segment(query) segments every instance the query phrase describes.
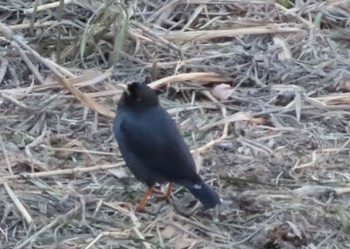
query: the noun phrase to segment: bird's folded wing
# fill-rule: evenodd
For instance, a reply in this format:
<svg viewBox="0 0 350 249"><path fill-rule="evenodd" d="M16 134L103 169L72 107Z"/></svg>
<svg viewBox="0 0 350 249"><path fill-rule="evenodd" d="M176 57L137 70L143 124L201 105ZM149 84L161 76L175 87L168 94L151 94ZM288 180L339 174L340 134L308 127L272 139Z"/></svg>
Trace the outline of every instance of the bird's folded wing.
<svg viewBox="0 0 350 249"><path fill-rule="evenodd" d="M179 133L175 124L167 113L163 114L157 113L157 116L149 115L147 119L142 119L138 122L130 121L124 121L121 125L121 131L126 139L125 140L125 147L140 161L147 167L164 175L176 179L181 179L185 177L191 178L196 173L195 164L187 146Z"/></svg>

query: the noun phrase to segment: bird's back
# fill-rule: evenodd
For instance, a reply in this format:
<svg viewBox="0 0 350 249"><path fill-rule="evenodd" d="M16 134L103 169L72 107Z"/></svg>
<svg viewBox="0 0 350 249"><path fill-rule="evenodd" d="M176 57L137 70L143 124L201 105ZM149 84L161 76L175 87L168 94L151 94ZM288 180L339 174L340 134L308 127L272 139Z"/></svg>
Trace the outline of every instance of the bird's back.
<svg viewBox="0 0 350 249"><path fill-rule="evenodd" d="M168 113L160 106L150 108L141 112L130 112L126 107L120 106L118 108L114 126L117 140L122 154L129 167L136 177L150 185L152 180L160 183L168 181L174 182L186 186L196 184L201 182L201 178L197 175L194 161L188 147L181 136L174 122Z"/></svg>

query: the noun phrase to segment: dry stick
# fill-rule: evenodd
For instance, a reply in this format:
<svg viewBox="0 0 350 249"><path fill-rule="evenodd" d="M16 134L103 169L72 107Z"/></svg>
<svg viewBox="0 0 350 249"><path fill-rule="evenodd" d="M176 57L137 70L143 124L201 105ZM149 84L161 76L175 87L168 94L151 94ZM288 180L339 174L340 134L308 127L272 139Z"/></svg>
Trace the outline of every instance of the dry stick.
<svg viewBox="0 0 350 249"><path fill-rule="evenodd" d="M27 222L29 224L31 224L33 220L32 218L26 209L17 196L12 190L8 184L6 183L3 184L7 193L13 202L24 218Z"/></svg>
<svg viewBox="0 0 350 249"><path fill-rule="evenodd" d="M350 150L350 149L347 149L348 144L350 143L350 139L349 139L339 148L327 148L314 150L312 153L312 158L311 162L306 163L301 165L296 165L290 170L294 170L308 167L312 167L316 165L317 159L317 153L322 152L338 152L346 150Z"/></svg>
<svg viewBox="0 0 350 249"><path fill-rule="evenodd" d="M137 27L149 35L153 38L156 39L162 43L170 48L175 50L177 51L181 51L179 47L173 43L168 41L169 40L165 39L154 32L150 29L146 27L140 23L136 22L133 22L133 24L136 28Z"/></svg>
<svg viewBox="0 0 350 249"><path fill-rule="evenodd" d="M103 237L107 237L112 236L119 238L116 236L122 234L122 232L101 232L98 236L91 241L84 249L89 249L95 244Z"/></svg>
<svg viewBox="0 0 350 249"><path fill-rule="evenodd" d="M279 9L279 10L284 12L284 15L289 15L297 19L308 26L310 28L314 28L314 24L313 23L308 21L300 16L292 12L288 9L281 5L275 2L274 4L277 9Z"/></svg>
<svg viewBox="0 0 350 249"><path fill-rule="evenodd" d="M108 152L94 151L81 149L67 148L52 147L44 145L39 146L49 150L55 151L72 152L82 153L93 154L100 155L113 156L117 153Z"/></svg>
<svg viewBox="0 0 350 249"><path fill-rule="evenodd" d="M33 220L32 218L26 209L17 196L12 190L8 184L6 183L4 183L4 187L7 193L13 202L24 218L27 222L29 224L31 224ZM0 135L0 140L2 148L5 158L8 169L11 175L13 175L13 172L11 167L10 162L7 155L7 151L4 145L3 140L1 134Z"/></svg>
<svg viewBox="0 0 350 249"><path fill-rule="evenodd" d="M78 87L82 87L94 85L103 81L107 79L111 76L112 76L112 68L109 69L103 73L91 79L76 83L77 88Z"/></svg>
<svg viewBox="0 0 350 249"><path fill-rule="evenodd" d="M44 141L44 138L46 134L46 130L47 128L46 124L45 124L41 134L39 137L35 138L36 139L29 144L25 146L25 151L26 155L30 158L32 158L31 150L30 150L31 148L36 146L40 144Z"/></svg>
<svg viewBox="0 0 350 249"><path fill-rule="evenodd" d="M79 101L98 113L108 117L112 118L116 117L114 112L107 109L98 103L87 95L83 93L78 89L70 84L68 80L60 76L63 76L54 68L50 68L58 78L57 78L59 83L69 90L72 95L76 97Z"/></svg>
<svg viewBox="0 0 350 249"><path fill-rule="evenodd" d="M167 40L176 41L203 41L216 38L225 37L232 37L242 35L253 35L264 34L287 33L294 33L303 31L302 29L293 27L281 27L270 25L271 26L250 27L233 29L229 30L216 30L194 31L188 31L184 32L180 31L174 31L161 33L157 33L158 36L163 38Z"/></svg>
<svg viewBox="0 0 350 249"><path fill-rule="evenodd" d="M196 72L192 73L186 73L182 74L174 75L157 80L149 84L150 87L154 89L158 88L168 83L172 82L181 81L193 80L200 81L204 81L206 85L209 82L215 82L232 81L233 79L228 78L221 75L217 73L211 72Z"/></svg>
<svg viewBox="0 0 350 249"><path fill-rule="evenodd" d="M49 27L53 25L57 25L57 22L55 21L46 21L48 22L38 23L34 23L32 26L32 28L44 28ZM27 29L31 27L30 23L22 23L24 24L8 25L8 27L12 30L18 30ZM1 29L0 32L1 34Z"/></svg>
<svg viewBox="0 0 350 249"><path fill-rule="evenodd" d="M16 247L15 248L15 249L19 249L23 248L36 239L36 237L37 237L46 232L57 224L62 220L66 219L68 217L73 214L80 209L80 205L79 205L67 213L58 217L48 224L41 229L36 233L24 241L19 245Z"/></svg>
<svg viewBox="0 0 350 249"><path fill-rule="evenodd" d="M123 232L102 232L92 241L83 249L89 249L95 244L103 237L108 237L112 236L118 238L122 237L119 235L125 236L123 237L127 237L127 235L124 230Z"/></svg>
<svg viewBox="0 0 350 249"><path fill-rule="evenodd" d="M195 10L193 14L191 16L188 21L181 30L182 31L186 31L192 24L196 19L197 21L197 18L201 13L204 8L204 5L199 5Z"/></svg>
<svg viewBox="0 0 350 249"><path fill-rule="evenodd" d="M0 141L2 148L2 150L4 154L5 160L8 168L8 172L9 171L11 175L13 175L13 171L8 157L6 148L5 147L2 137L1 132L0 135Z"/></svg>
<svg viewBox="0 0 350 249"><path fill-rule="evenodd" d="M69 71L63 67L62 67L54 62L48 59L44 58L41 59L45 60L46 64L46 65L51 65L56 68L58 69L58 71L65 75L67 77L69 77L73 78L77 77L77 76ZM50 68L49 66L47 67Z"/></svg>
<svg viewBox="0 0 350 249"><path fill-rule="evenodd" d="M8 67L8 63L9 64L7 59L4 57L1 58L0 74L0 83L1 83L4 77Z"/></svg>
<svg viewBox="0 0 350 249"><path fill-rule="evenodd" d="M22 103L13 97L4 93L1 93L0 91L0 97L1 97L7 100L20 107L24 109L31 109L28 106Z"/></svg>
<svg viewBox="0 0 350 249"><path fill-rule="evenodd" d="M19 53L27 66L31 71L40 83L42 85L46 84L44 79L38 70L31 61L22 49L18 44L14 44L15 47L17 47Z"/></svg>
<svg viewBox="0 0 350 249"><path fill-rule="evenodd" d="M151 15L146 21L146 23L154 23L155 18L159 15L163 14L168 8L171 8L178 3L178 0L171 0L173 1L168 1L168 3L166 3L160 8ZM158 17L157 19L159 19Z"/></svg>
<svg viewBox="0 0 350 249"><path fill-rule="evenodd" d="M39 12L39 11L43 11L49 9L58 7L60 5L60 1L56 1L58 2L54 2L49 4L45 4L37 7L36 11ZM34 12L34 8L30 8L26 10L24 10L24 14L27 15L32 14ZM64 4L68 4L74 1L72 0L65 0L64 3Z"/></svg>
<svg viewBox="0 0 350 249"><path fill-rule="evenodd" d="M208 149L218 143L224 140L228 137L228 130L230 122L225 122L223 132L220 138L216 139L213 140L204 145L199 148L191 150L192 153L197 152L202 152ZM211 99L214 103L218 103L217 99L213 96L207 91L203 91L203 93ZM221 104L221 109L223 117L226 119L227 117L227 111L226 106L222 105Z"/></svg>
<svg viewBox="0 0 350 249"><path fill-rule="evenodd" d="M107 170L120 167L126 165L124 164L126 163L122 162L120 163L108 165L97 166L82 168L67 169L59 170L48 171L44 172L32 173L24 173L15 175L5 176L0 177L0 184L6 182L4 181L22 178L28 178L49 177L55 177L61 175L65 175L90 172L94 171Z"/></svg>
<svg viewBox="0 0 350 249"><path fill-rule="evenodd" d="M102 238L102 237L106 236L106 232L101 232L98 236L89 243L85 248L85 249L89 249L90 248L96 243L98 243L96 242Z"/></svg>

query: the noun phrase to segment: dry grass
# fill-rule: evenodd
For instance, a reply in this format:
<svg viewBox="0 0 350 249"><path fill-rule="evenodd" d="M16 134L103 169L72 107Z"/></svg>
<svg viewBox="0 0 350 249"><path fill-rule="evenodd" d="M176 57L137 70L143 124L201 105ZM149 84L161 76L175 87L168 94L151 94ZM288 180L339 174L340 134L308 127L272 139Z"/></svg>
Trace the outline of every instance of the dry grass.
<svg viewBox="0 0 350 249"><path fill-rule="evenodd" d="M349 248L349 214L350 102L349 1L296 1L281 1L149 0L138 0L121 2L68 0L55 2L6 0L0 10L0 181L0 248L146 248ZM217 210L203 211L197 209L191 196L180 188L176 189L172 205L151 198L149 202L154 215L134 213L133 207L146 189L131 176L122 161L111 130L116 102L122 92L116 87L118 82L141 81L146 77L152 80L151 86L160 90L162 103L175 118L192 149L203 176L226 200Z"/></svg>

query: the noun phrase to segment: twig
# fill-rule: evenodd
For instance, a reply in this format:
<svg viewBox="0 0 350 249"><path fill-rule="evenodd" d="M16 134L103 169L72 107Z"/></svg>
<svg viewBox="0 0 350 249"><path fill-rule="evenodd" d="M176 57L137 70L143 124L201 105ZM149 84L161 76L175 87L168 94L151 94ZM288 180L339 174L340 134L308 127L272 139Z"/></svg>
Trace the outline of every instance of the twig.
<svg viewBox="0 0 350 249"><path fill-rule="evenodd" d="M112 152L108 152L94 151L83 149L68 148L64 148L52 147L44 145L39 146L49 150L55 151L72 152L85 153L89 154L102 155L113 156L117 153Z"/></svg>
<svg viewBox="0 0 350 249"><path fill-rule="evenodd" d="M45 172L31 173L25 173L14 175L8 176L4 176L0 177L0 184L5 182L5 181L13 179L25 178L29 178L50 177L55 177L59 175L74 175L74 174L90 172L94 171L107 170L120 167L125 165L124 161L120 163L108 165L97 166L82 168L67 169L50 171Z"/></svg>
<svg viewBox="0 0 350 249"><path fill-rule="evenodd" d="M32 224L33 219L32 218L26 209L17 196L12 190L8 184L7 183L3 183L4 187L7 193L13 202L24 218L27 222L28 224Z"/></svg>
<svg viewBox="0 0 350 249"><path fill-rule="evenodd" d="M103 237L106 236L106 232L101 232L98 236L89 243L85 248L85 249L89 249L90 248Z"/></svg>
<svg viewBox="0 0 350 249"><path fill-rule="evenodd" d="M232 81L232 79L223 76L217 73L211 72L196 72L194 73L187 73L169 76L155 81L149 84L150 87L155 89L160 87L166 84L171 82L182 81L194 80L204 82L206 84L210 82L219 82Z"/></svg>
<svg viewBox="0 0 350 249"><path fill-rule="evenodd" d="M169 48L173 49L179 52L182 51L174 43L170 42L157 34L150 29L141 24L142 23L137 22L133 22L133 24L136 28L137 27L146 33L152 38L156 40L161 41L159 42Z"/></svg>
<svg viewBox="0 0 350 249"><path fill-rule="evenodd" d="M169 31L162 33L157 33L158 36L171 41L203 41L223 37L233 37L243 35L249 35L270 34L274 34L279 33L277 34L288 33L295 33L303 31L302 29L294 27L282 27L270 25L271 26L250 27L233 29L229 30L214 30L192 31Z"/></svg>
<svg viewBox="0 0 350 249"><path fill-rule="evenodd" d="M60 5L60 1L56 1L58 2L54 2L49 4L45 4L37 7L36 11L39 12L39 11L43 11L49 9L55 8L59 6ZM25 15L28 15L33 13L34 9L35 8L31 8L27 9L23 11ZM65 0L64 3L64 4L68 4L74 1L72 0Z"/></svg>
<svg viewBox="0 0 350 249"><path fill-rule="evenodd" d="M4 153L5 160L7 165L8 170L11 175L13 175L13 171L8 157L7 151L4 144L1 133L0 134L0 141L3 153Z"/></svg>
<svg viewBox="0 0 350 249"><path fill-rule="evenodd" d="M44 138L46 134L46 124L45 124L43 129L41 135L38 137L33 141L29 144L25 146L25 152L28 157L32 158L31 150L30 150L31 148L36 146L42 143Z"/></svg>
<svg viewBox="0 0 350 249"><path fill-rule="evenodd" d="M4 57L1 58L0 73L0 83L2 82L8 67L8 63L9 64L7 59Z"/></svg>
<svg viewBox="0 0 350 249"><path fill-rule="evenodd" d="M23 50L18 44L14 43L14 46L17 47L18 51L21 56L23 60L39 82L40 82L41 85L43 85L45 84L45 80L44 79L39 72L37 68L36 68L28 57Z"/></svg>
<svg viewBox="0 0 350 249"><path fill-rule="evenodd" d="M26 110L30 109L29 108L28 106L22 103L13 97L7 94L3 93L0 92L0 97L1 97L7 100L20 107Z"/></svg>
<svg viewBox="0 0 350 249"><path fill-rule="evenodd" d="M24 217L28 224L32 224L33 219L32 218L26 209L17 196L12 190L8 184L6 183L4 183L4 187L7 193L11 199L22 215ZM13 175L13 172L8 158L6 148L5 148L1 134L0 135L0 140L3 150L5 157L5 161L6 159L7 166L11 175Z"/></svg>
<svg viewBox="0 0 350 249"><path fill-rule="evenodd" d="M202 152L210 148L216 144L219 143L224 140L228 137L228 134L229 122L225 122L222 134L220 138L216 139L213 140L204 145L199 148L195 149L191 151L192 153L196 151L198 152ZM226 106L222 105L220 106L221 108L222 114L224 118L227 118L227 111ZM204 91L202 92L214 101L214 102L218 103L218 102L208 91Z"/></svg>
<svg viewBox="0 0 350 249"><path fill-rule="evenodd" d="M347 148L348 144L350 143L350 139L349 139L341 146L343 147L337 148L332 148L318 149L313 151L312 154L312 159L310 162L300 165L296 165L291 169L292 171L298 169L309 167L314 167L317 161L317 153L322 152L337 152L345 150L350 150L350 149Z"/></svg>

